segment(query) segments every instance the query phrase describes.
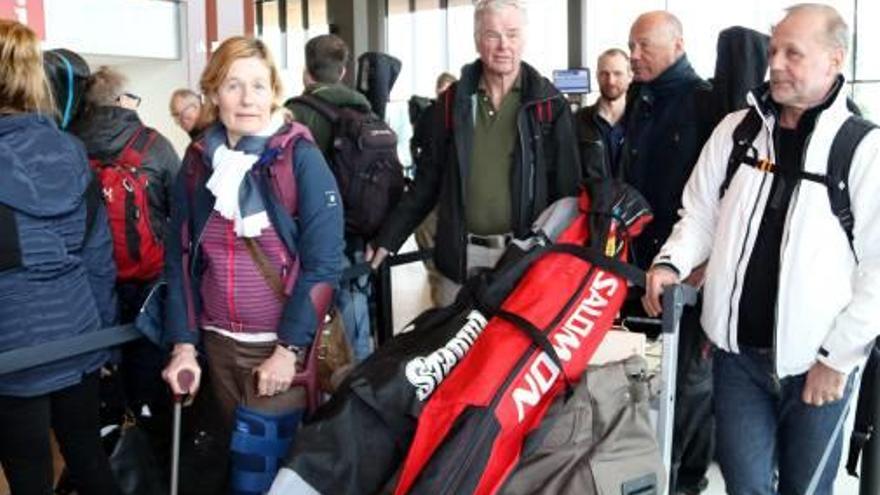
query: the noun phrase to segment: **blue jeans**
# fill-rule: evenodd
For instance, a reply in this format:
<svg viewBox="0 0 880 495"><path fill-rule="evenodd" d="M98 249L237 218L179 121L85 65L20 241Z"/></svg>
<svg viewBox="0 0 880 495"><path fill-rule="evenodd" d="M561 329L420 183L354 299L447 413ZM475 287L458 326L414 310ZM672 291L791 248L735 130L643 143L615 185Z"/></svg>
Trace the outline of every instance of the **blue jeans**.
<svg viewBox="0 0 880 495"><path fill-rule="evenodd" d="M342 281L335 295L335 304L343 321L343 325L352 347L355 358L358 362L363 360L371 354L373 350L369 309L370 282L368 274L356 279L348 281ZM363 251L355 251L352 256L355 263L363 262L364 258ZM352 262L346 255L343 262L343 269L351 266Z"/></svg>
<svg viewBox="0 0 880 495"><path fill-rule="evenodd" d="M729 495L805 494L846 406L853 387L853 374L848 378L843 399L820 407L805 404L800 398L807 373L780 379L775 374L772 351L741 348L742 354L735 354L716 349L714 356L714 371L715 412L717 431L717 456ZM831 494L840 459L842 444L842 429L833 440L834 444L823 470L815 495Z"/></svg>

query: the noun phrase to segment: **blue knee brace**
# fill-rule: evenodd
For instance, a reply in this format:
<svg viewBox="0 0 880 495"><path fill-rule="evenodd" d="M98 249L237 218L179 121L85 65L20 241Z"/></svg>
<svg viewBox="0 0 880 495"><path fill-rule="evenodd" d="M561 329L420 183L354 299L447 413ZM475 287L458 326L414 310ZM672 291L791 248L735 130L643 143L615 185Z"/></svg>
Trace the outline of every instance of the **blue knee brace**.
<svg viewBox="0 0 880 495"><path fill-rule="evenodd" d="M231 440L231 447L232 492L238 495L258 495L268 491L284 457L291 446L297 428L303 416L303 409L289 413L276 415L259 412L240 406L236 408L234 429Z"/></svg>

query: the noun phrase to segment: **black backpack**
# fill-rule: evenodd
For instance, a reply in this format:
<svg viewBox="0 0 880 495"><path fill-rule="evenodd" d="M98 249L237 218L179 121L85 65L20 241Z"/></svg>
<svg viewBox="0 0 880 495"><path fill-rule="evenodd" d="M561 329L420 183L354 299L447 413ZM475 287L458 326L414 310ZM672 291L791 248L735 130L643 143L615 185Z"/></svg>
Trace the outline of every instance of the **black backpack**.
<svg viewBox="0 0 880 495"><path fill-rule="evenodd" d="M825 175L801 171L790 174L797 180L807 180L824 185L827 189L832 212L837 218L847 237L851 249L858 262L853 243L854 218L851 209L848 181L851 164L855 151L862 140L877 125L856 115L851 115L839 129L832 143ZM775 165L766 159L758 158L758 154L753 142L760 131L763 124L760 116L754 108L750 108L742 121L738 124L733 133L734 146L729 158L725 178L719 190L719 198L723 197L740 164L745 164L766 172L781 173Z"/></svg>
<svg viewBox="0 0 880 495"><path fill-rule="evenodd" d="M362 113L349 108L335 106L315 96L305 95L292 99L291 103L300 103L313 109L329 121L332 127L332 142L327 157L330 168L336 178L344 207L346 233L372 238L399 200L404 190L403 168L397 154L397 136L384 121L370 113Z"/></svg>

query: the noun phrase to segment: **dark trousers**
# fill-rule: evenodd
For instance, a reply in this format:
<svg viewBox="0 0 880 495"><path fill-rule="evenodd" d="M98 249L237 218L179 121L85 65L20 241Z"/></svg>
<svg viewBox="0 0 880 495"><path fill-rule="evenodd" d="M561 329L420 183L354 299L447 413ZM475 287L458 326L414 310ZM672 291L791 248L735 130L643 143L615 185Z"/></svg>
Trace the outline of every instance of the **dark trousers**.
<svg viewBox="0 0 880 495"><path fill-rule="evenodd" d="M741 354L728 353L719 349L714 353L715 405L718 428L718 460L728 493L732 495L803 495L809 493L817 495L830 495L838 469L842 446L842 432L835 430L847 410L848 398L852 392L854 377L850 373L842 399L820 406L807 405L801 398L807 373L779 378L775 373L773 350L740 348ZM808 489L814 476L818 477L814 492Z"/></svg>
<svg viewBox="0 0 880 495"><path fill-rule="evenodd" d="M122 345L122 359L120 365L122 375L126 405L134 412L138 412L144 404L153 409L158 407L160 403L168 405L167 386L161 378L161 372L168 360L168 352L158 347L145 338ZM134 322L153 284L149 283L130 283L118 283L116 287L119 304L119 320L122 325Z"/></svg>
<svg viewBox="0 0 880 495"><path fill-rule="evenodd" d="M28 398L0 396L0 462L11 488L12 495L49 495L53 493L53 472L50 439L50 427L54 431L66 464L80 495L120 494L102 446L99 430L99 387L98 372L85 376L81 383L46 395Z"/></svg>

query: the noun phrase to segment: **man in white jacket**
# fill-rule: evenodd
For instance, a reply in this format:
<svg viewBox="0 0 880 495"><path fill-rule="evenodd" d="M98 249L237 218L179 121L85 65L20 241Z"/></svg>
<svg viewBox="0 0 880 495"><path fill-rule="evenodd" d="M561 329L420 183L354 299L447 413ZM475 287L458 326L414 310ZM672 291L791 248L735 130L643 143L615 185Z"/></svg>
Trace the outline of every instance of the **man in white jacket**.
<svg viewBox="0 0 880 495"><path fill-rule="evenodd" d="M747 98L763 124L752 144L754 157L774 168L739 165L722 195L735 130L749 110L731 113L714 129L683 192L681 218L650 268L644 306L650 315L659 315L661 287L677 282L708 259L701 323L715 347L714 382L718 457L729 494L830 493L840 457L842 417L847 409L854 371L863 361L880 328L880 222L880 131L872 130L856 148L847 181L854 221L852 246L829 204L829 192L823 184L798 179L798 172L826 174L831 143L849 115L842 72L849 38L848 28L836 10L825 5L801 4L788 9L786 17L774 28L770 48L770 81Z"/></svg>

